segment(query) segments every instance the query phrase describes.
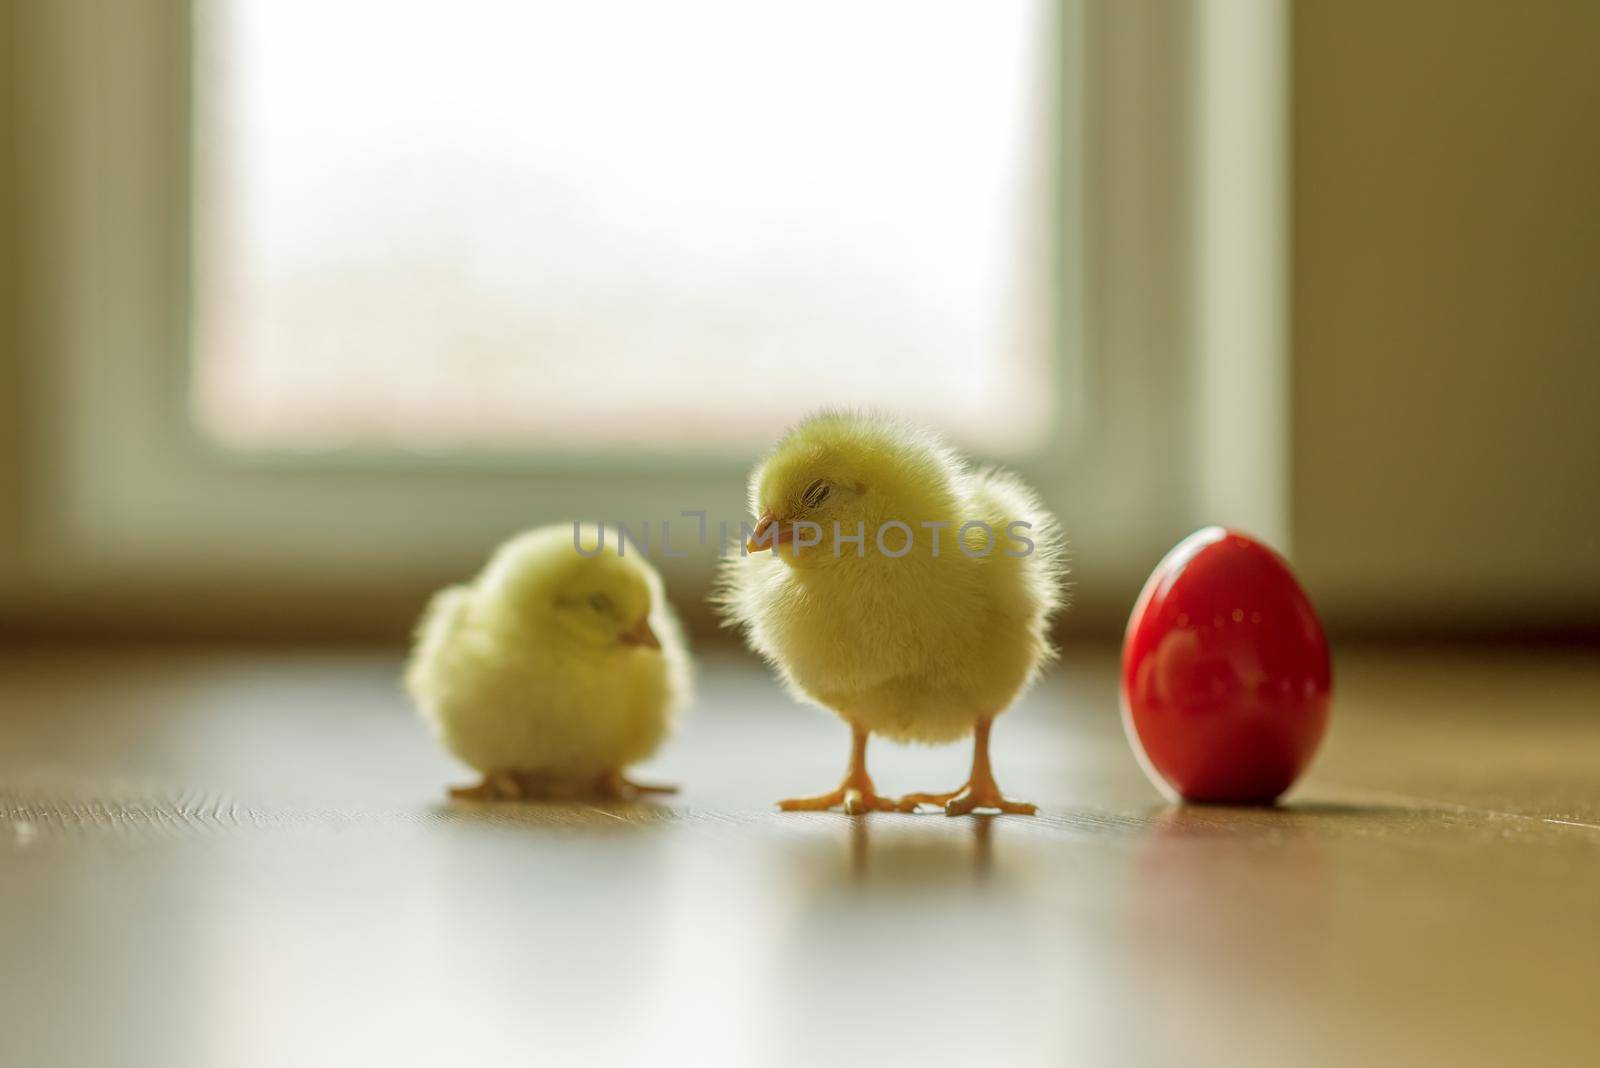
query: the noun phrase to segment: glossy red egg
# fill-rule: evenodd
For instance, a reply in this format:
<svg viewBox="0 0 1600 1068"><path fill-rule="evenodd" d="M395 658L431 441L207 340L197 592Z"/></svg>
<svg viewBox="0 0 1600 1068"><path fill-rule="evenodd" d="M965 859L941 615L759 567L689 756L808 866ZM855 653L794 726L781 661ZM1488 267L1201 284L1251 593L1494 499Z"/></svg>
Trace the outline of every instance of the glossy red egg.
<svg viewBox="0 0 1600 1068"><path fill-rule="evenodd" d="M1124 727L1147 773L1163 791L1193 802L1270 803L1287 790L1310 763L1327 726L1331 692L1331 667L1326 637L1310 602L1285 560L1261 542L1234 531L1212 526L1189 536L1166 555L1146 583L1130 618L1123 648L1122 699Z"/></svg>

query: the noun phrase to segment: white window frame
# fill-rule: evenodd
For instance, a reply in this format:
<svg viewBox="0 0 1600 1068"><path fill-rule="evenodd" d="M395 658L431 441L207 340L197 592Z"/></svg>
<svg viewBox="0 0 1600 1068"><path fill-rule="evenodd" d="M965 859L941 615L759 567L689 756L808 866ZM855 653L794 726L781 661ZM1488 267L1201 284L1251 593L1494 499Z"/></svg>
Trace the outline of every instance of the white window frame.
<svg viewBox="0 0 1600 1068"><path fill-rule="evenodd" d="M212 447L193 431L187 408L190 10L174 0L55 0L18 6L16 43L26 106L23 189L28 309L23 357L27 374L29 555L46 597L92 597L104 590L271 591L280 598L331 589L408 598L471 569L493 541L520 527L573 518L655 522L694 508L735 523L745 515L744 476L753 457L656 457L648 465L574 453L460 457L350 456L336 462L243 456ZM1200 0L1186 5L1136 0L1062 0L1058 23L1060 50L1052 264L1041 271L1040 308L1050 309L1063 430L1032 455L1011 463L1060 511L1074 550L1080 621L1103 622L1126 610L1126 595L1173 540L1201 521L1237 522L1283 544L1287 538L1287 384L1285 343L1287 10L1283 0ZM706 589L715 553L704 549L664 565L680 602Z"/></svg>

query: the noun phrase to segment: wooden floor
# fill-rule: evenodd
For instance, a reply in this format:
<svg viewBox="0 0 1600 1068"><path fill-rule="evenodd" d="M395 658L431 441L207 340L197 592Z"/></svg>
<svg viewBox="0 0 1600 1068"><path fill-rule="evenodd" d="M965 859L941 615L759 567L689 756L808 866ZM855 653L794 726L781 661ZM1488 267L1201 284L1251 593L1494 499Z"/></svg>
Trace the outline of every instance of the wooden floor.
<svg viewBox="0 0 1600 1068"><path fill-rule="evenodd" d="M1339 658L1332 732L1312 775L1281 811L1169 808L1144 781L1120 733L1111 650L1077 651L995 733L1001 784L1044 807L1036 819L776 814L772 799L834 784L847 752L841 724L788 703L757 665L712 657L693 719L648 773L684 782L682 797L659 806L463 808L441 803L444 783L462 779L407 712L392 656L126 650L13 650L0 655L0 1065L761 1064L1580 1064L1600 1059L1600 656L1587 653L1407 655L1347 651ZM956 786L966 751L878 747L871 754L880 786L894 792Z"/></svg>

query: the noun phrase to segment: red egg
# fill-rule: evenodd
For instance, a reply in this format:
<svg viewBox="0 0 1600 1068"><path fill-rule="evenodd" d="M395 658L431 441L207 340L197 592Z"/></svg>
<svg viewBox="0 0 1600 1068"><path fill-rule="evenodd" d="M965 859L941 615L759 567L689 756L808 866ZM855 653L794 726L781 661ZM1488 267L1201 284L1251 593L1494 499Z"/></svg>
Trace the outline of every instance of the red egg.
<svg viewBox="0 0 1600 1068"><path fill-rule="evenodd" d="M1129 621L1123 649L1122 704L1124 727L1149 777L1163 791L1193 802L1270 803L1287 790L1309 764L1326 729L1331 693L1330 658L1325 636L1311 603L1285 561L1262 543L1234 531L1212 526L1192 534L1168 553L1147 581Z"/></svg>

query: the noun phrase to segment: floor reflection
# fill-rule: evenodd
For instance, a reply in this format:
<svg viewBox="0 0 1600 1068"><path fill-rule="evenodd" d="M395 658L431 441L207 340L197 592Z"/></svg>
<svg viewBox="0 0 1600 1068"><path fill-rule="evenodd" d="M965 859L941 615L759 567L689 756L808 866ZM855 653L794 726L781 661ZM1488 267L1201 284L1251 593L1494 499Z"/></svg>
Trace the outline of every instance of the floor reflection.
<svg viewBox="0 0 1600 1068"><path fill-rule="evenodd" d="M1046 1031L1061 1013L1049 957L1048 880L1055 861L1035 838L1009 835L1011 817L871 817L836 820L810 831L775 856L773 877L793 887L792 907L775 944L770 982L776 994L770 1025L788 1063L899 1061L906 1050L891 1037L918 1034L918 1049L942 1051L941 1062L979 1064L992 1057L995 1030ZM958 1013L934 1009L942 999L960 1004Z"/></svg>
<svg viewBox="0 0 1600 1068"><path fill-rule="evenodd" d="M932 838L920 835L914 839L917 850L937 854L952 874L971 872L975 882L981 882L992 870L994 859L994 821L998 818L992 815L977 815L963 818L959 822L970 826L970 846L944 844L949 840L943 836ZM851 818L848 833L850 872L858 884L865 884L873 868L873 816ZM891 879L896 877L896 865L908 862L908 836L879 828L879 853L876 866L881 870L888 864ZM928 842L941 842L937 848L927 847ZM924 856L917 859L925 864L930 858ZM919 877L928 877L927 872L919 872ZM882 840L887 833L888 841Z"/></svg>
<svg viewBox="0 0 1600 1068"><path fill-rule="evenodd" d="M1263 807L1177 806L1161 810L1137 842L1120 928L1122 968L1115 979L1119 997L1137 997L1162 1006L1164 1026L1128 1036L1134 1059L1168 1060L1184 1054L1173 1042L1228 1043L1237 1036L1242 1006L1218 1004L1198 977L1225 971L1248 986L1258 982L1278 996L1312 1004L1328 984L1335 911L1326 846L1303 813ZM1282 1015L1253 1024L1263 1035L1294 1026Z"/></svg>

